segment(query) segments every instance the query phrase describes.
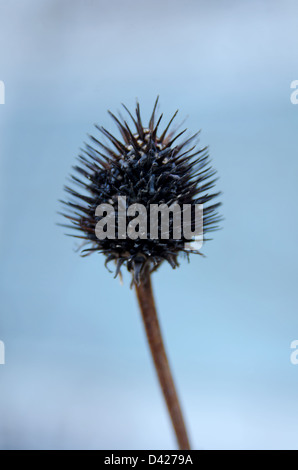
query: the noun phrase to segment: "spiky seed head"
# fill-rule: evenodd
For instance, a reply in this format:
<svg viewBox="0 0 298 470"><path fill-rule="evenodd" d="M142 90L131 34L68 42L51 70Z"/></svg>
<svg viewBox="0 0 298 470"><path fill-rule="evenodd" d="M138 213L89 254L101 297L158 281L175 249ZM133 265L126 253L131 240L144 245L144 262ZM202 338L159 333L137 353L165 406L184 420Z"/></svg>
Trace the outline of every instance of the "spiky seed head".
<svg viewBox="0 0 298 470"><path fill-rule="evenodd" d="M94 252L104 253L106 260L105 264L113 260L116 262L116 276L120 271L121 266L125 265L132 274L134 282L139 283L145 269L151 272L157 269L164 260L168 261L173 268L178 267L178 253L190 254L185 248L186 239L182 235L181 239L151 239L149 231L150 223L148 219L148 238L102 239L97 238L95 228L100 218L95 215L97 206L104 203L116 203L119 196L125 196L127 207L134 203L143 204L147 209L152 204L191 204L203 204L203 223L204 239L206 233L217 229L220 218L217 211L220 203L209 203L221 193L208 192L214 185L216 171L211 167L207 147L196 150L197 133L179 143L179 139L186 130L179 133L170 129L178 111L177 110L163 131L159 132L162 115L156 120L157 97L148 126L144 127L142 123L139 103L136 104L135 116L123 105L133 125L133 131L122 116L117 117L109 111L120 132L122 138L119 140L103 127L95 126L108 140L110 144L105 144L93 136L89 136L93 145L87 143L78 158L81 163L73 169L81 176L71 175L72 181L81 188L80 192L68 186L64 187L71 198L67 201L60 201L68 208L63 214L69 221L70 225L61 225L79 231L71 236L84 239L83 245L90 244L82 252L82 257ZM117 232L117 206L116 211L116 234Z"/></svg>

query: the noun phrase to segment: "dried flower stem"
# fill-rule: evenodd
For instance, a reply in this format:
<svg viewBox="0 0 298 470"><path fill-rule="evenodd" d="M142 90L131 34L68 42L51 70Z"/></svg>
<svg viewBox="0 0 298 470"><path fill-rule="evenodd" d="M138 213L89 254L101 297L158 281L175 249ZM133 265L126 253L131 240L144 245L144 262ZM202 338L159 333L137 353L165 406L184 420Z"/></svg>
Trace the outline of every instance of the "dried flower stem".
<svg viewBox="0 0 298 470"><path fill-rule="evenodd" d="M160 383L173 425L180 450L189 450L190 446L188 437L179 401L172 376L166 353L163 342L157 314L151 282L150 275L147 271L144 275L139 285L136 285L136 291L139 305L142 315L147 337Z"/></svg>

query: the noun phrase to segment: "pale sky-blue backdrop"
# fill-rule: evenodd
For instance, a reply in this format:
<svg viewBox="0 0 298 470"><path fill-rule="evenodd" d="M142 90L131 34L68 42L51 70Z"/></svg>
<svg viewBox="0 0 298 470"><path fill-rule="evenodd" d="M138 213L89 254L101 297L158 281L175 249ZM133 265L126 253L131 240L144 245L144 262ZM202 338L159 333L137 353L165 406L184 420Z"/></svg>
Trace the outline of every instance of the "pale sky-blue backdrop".
<svg viewBox="0 0 298 470"><path fill-rule="evenodd" d="M297 239L298 162L297 145L298 106L290 103L290 83L298 77L298 6L296 1L163 1L90 1L32 0L8 2L0 0L0 78L6 85L6 104L0 106L1 313L0 338L6 345L6 366L0 366L0 449L77 449L81 448L132 449L173 449L176 445L148 351L141 321L127 275L123 287L104 269L102 257L96 254L84 260L74 251L75 241L64 236L61 228L55 226L64 184L80 148L95 122L115 130L106 110L118 111L121 101L133 108L137 96L147 120L156 95L160 93L160 109L167 119L179 107L181 120L188 114L187 126L192 133L201 128L201 145L209 145L213 162L220 176L218 186L223 192L223 230L213 235L215 239L204 246L205 259L193 256L189 265L184 260L177 272L165 265L153 276L161 322L194 449L298 449L298 367L290 363L290 343L298 338L297 291L298 260Z"/></svg>

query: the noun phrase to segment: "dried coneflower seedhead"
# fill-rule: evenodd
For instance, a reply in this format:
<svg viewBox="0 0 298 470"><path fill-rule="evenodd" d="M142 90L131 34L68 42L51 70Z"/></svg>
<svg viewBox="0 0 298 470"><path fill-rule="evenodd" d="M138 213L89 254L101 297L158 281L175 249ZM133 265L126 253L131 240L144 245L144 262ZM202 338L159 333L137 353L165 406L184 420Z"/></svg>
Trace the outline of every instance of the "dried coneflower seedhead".
<svg viewBox="0 0 298 470"><path fill-rule="evenodd" d="M113 259L116 263L116 276L120 271L121 266L126 266L133 275L133 280L148 339L156 369L180 448L190 449L189 442L180 406L163 343L158 321L150 279L150 273L158 268L165 259L174 269L178 264L178 254L183 253L190 254L186 245L191 239L185 237L184 231L179 238L174 233L174 218L169 216L169 229L167 237L161 236L163 229L157 220L158 237L152 237L150 230L150 207L176 204L194 209L196 205L203 205L203 217L202 230L203 234L216 229L220 218L217 212L220 202L212 202L220 193L209 192L216 182L215 171L210 164L207 148L197 149L194 143L198 134L181 139L186 130L179 132L171 129L176 112L165 127L161 130L162 114L156 120L157 98L148 126L144 127L142 123L139 104L137 103L135 116L124 106L132 123L132 128L121 115L117 117L109 111L122 136L117 138L103 127L95 126L109 143L102 142L95 137L91 136L92 145L86 144L79 157L80 165L73 167L78 175L70 178L81 188L79 192L67 186L66 191L71 195L71 199L62 203L68 208L64 215L71 223L64 226L78 231L73 236L83 239L90 246L82 251L83 257L93 252L103 253L106 258L106 264ZM124 198L126 208L136 204L141 205L146 209L146 222L138 236L134 237L120 235L118 197ZM106 204L115 207L113 223L114 237L99 237L96 228L98 223L103 220L103 214L98 215L97 207ZM195 211L191 210L191 214L188 223L192 229L195 225ZM126 224L132 220L132 216L128 214ZM200 254L196 249L191 252Z"/></svg>
<svg viewBox="0 0 298 470"><path fill-rule="evenodd" d="M109 112L119 129L123 140L118 139L103 127L95 126L110 142L112 148L91 135L92 145L87 144L79 157L80 165L73 168L81 176L72 176L72 180L84 189L83 193L69 187L65 190L74 198L63 203L71 210L64 214L72 223L69 227L82 233L76 236L90 243L90 247L83 250L83 256L93 252L102 252L106 257L106 263L114 259L117 265L116 274L124 263L133 274L135 281L139 281L145 269L154 270L166 259L174 269L178 265L177 256L183 252L190 253L185 247L186 240L183 235L178 239L174 239L170 225L168 239L151 239L149 231L149 207L153 204L165 204L169 206L174 203L195 205L200 204L204 205L203 233L216 229L219 218L217 213L218 203L208 204L220 193L209 193L215 182L215 171L210 165L207 148L196 150L192 144L198 134L176 143L186 130L176 134L170 128L177 111L163 131L159 131L162 115L156 121L155 117L158 100L157 99L147 128L143 126L138 102L135 117L124 107L132 121L133 130L124 119ZM144 238L132 239L128 237L120 240L117 236L117 200L119 196L125 197L127 206L137 203L145 206L148 210L148 235ZM95 213L97 206L104 203L115 204L116 235L115 239L98 239L95 228L100 218Z"/></svg>

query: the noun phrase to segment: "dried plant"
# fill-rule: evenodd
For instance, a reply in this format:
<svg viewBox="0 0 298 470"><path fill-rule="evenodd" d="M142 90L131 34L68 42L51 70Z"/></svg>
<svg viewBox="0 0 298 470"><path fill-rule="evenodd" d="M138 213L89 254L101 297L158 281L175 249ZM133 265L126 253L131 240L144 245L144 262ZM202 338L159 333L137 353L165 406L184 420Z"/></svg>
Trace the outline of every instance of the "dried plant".
<svg viewBox="0 0 298 470"><path fill-rule="evenodd" d="M132 275L132 284L135 288L155 366L180 448L189 449L190 447L186 429L163 343L155 306L151 283L151 275L165 260L175 269L178 265L178 255L182 253L188 257L190 253L201 254L201 251L185 249L187 240L183 234L179 240L173 236L173 220L169 219L171 236L167 239L151 239L149 229L151 223L148 219L148 233L134 239L117 237L119 229L116 216L115 239L99 239L96 233L96 226L101 217L96 215L96 208L101 204L116 204L119 196L125 197L127 206L138 203L149 209L152 204L182 205L187 204L193 207L198 204L203 205L203 226L204 240L206 233L217 229L220 217L217 211L220 203L212 201L221 193L208 191L216 184L215 171L210 164L207 147L197 150L195 142L198 133L184 140L180 139L186 130L179 133L171 129L177 110L163 131L159 132L162 115L156 120L157 99L147 128L142 125L139 103L137 103L135 116L123 105L134 127L133 131L122 116L117 117L109 111L121 134L121 138L115 138L106 128L95 126L110 144L102 142L90 135L92 145L86 144L79 158L80 164L74 167L76 174L71 176L73 182L81 188L79 192L68 185L65 189L71 197L66 201L62 201L67 210L62 214L69 220L69 224L62 225L78 232L71 235L83 240L89 246L82 251L82 257L94 252L101 252L106 256L105 265L114 260L116 264L116 277L124 265ZM194 211L192 211L191 227L195 224ZM115 213L117 217L117 207Z"/></svg>

